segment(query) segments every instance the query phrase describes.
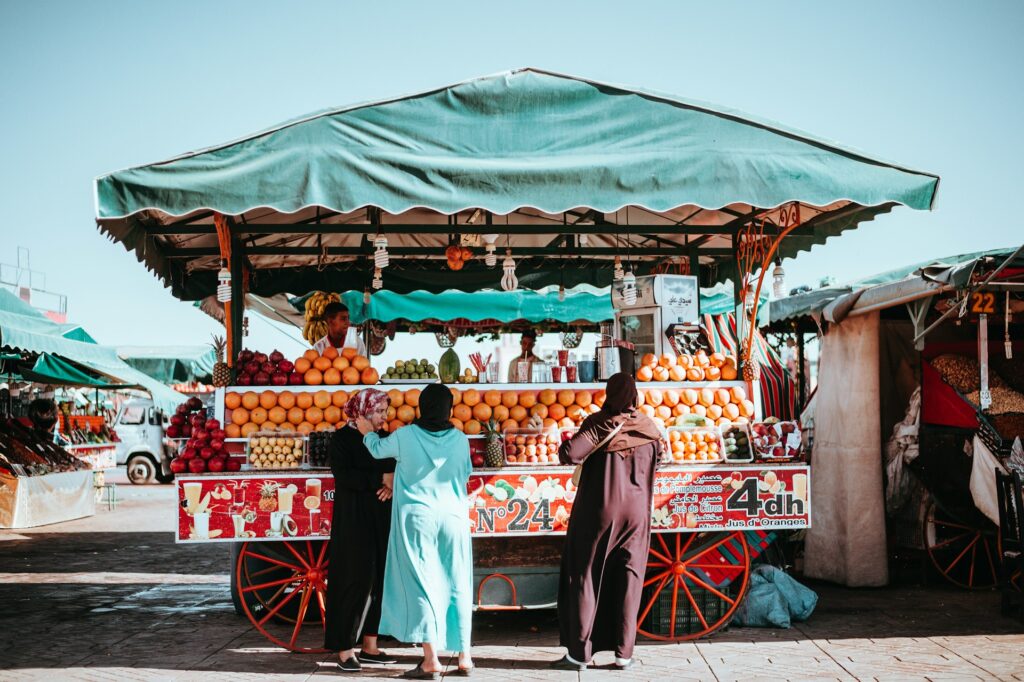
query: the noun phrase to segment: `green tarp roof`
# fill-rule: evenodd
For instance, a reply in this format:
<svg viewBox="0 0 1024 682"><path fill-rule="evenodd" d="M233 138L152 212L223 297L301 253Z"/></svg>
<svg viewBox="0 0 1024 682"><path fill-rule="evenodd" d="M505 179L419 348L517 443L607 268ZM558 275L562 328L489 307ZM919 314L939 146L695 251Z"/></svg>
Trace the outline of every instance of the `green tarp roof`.
<svg viewBox="0 0 1024 682"><path fill-rule="evenodd" d="M54 355L48 354L40 354L30 371L24 369L21 373L22 378L28 381L58 385L83 386L98 388L127 388L123 383L112 383L82 371L73 365Z"/></svg>
<svg viewBox="0 0 1024 682"><path fill-rule="evenodd" d="M117 348L117 355L132 367L165 384L182 383L211 380L216 355L210 346L123 346Z"/></svg>
<svg viewBox="0 0 1024 682"><path fill-rule="evenodd" d="M150 393L156 405L166 410L172 410L183 400L182 396L161 383L134 369L118 358L114 349L96 344L64 337L67 326L53 322L33 309L31 315L0 309L0 348L18 350L28 353L55 355L102 375L132 386L140 386Z"/></svg>
<svg viewBox="0 0 1024 682"><path fill-rule="evenodd" d="M261 275L251 281L250 292L263 296L314 289L358 290L368 283L366 233L387 232L392 248L427 249L393 261L385 276L386 288L397 291L496 288L502 272L473 263L457 273L436 267L451 231L467 232L464 215L459 229L414 233L402 226L445 226L445 216L482 209L496 217L491 231L500 233L503 220L544 230L516 234L512 249L551 249L552 236L580 232L575 226L590 221L591 247L602 254L565 261L564 270L543 266L549 252L540 251L519 276L523 286L535 289L557 283L608 285L610 255L620 242L594 225L644 225L633 237L639 273L646 273L663 253L639 254L640 245L686 257L689 244L698 244L706 264L731 262L731 237L751 219L780 221L788 202L799 202L801 229L783 243L779 255L788 258L899 205L929 210L937 190L939 177L876 159L820 138L726 108L633 87L625 87L534 69L519 69L403 97L321 111L232 142L101 176L95 182L97 221L102 231L131 250L180 297L194 300L213 293L219 263L212 211L238 217L233 231L244 237L248 260ZM707 271L721 281L731 274L723 267ZM435 253L433 262L412 257Z"/></svg>

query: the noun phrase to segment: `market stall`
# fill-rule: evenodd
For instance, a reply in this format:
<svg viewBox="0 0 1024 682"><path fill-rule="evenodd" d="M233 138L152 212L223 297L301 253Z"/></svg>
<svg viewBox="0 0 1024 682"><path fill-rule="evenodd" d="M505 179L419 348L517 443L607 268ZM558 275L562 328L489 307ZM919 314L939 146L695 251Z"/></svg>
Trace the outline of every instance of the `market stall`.
<svg viewBox="0 0 1024 682"><path fill-rule="evenodd" d="M675 641L707 634L724 625L744 595L750 563L778 529L806 527L810 521L810 482L794 424L766 419L759 406L760 365L750 322L756 318L764 274L774 258L791 256L899 205L929 209L939 180L732 112L670 97L527 69L394 100L324 112L224 146L100 177L96 184L99 228L138 256L180 299L199 300L215 294L223 302L234 385L224 388L215 420L194 421L190 476L179 476L180 540L187 542L244 541L235 568L242 610L273 642L295 650L317 649L323 615L325 515L333 496L322 471L302 468L351 392L393 374L413 376L391 390L394 429L413 421L424 375L451 376L454 362L420 357L403 363L415 371L389 372L361 355L316 353L293 359L241 351L241 330L247 297L310 291L362 291L363 297L424 292L612 285L615 320L594 353L598 377L631 368L642 382L643 410L666 425L668 461L658 477L650 567L640 624L646 634ZM601 383L568 382L570 362L561 358L546 372L520 378L537 383L479 385L480 372L457 372L455 421L484 452L471 481L469 517L477 543L478 606L516 608L550 604L544 595L573 496L569 473L550 462L562 429L570 430L601 403ZM732 349L710 345L696 305L698 287L731 279L737 324ZM243 466L231 448L244 447L248 471L202 473ZM472 317L470 304L443 319Z"/></svg>
<svg viewBox="0 0 1024 682"><path fill-rule="evenodd" d="M999 575L995 469L1005 470L1012 443L1024 435L1024 352L1019 321L1024 260L1018 248L937 259L875 276L846 287L835 287L772 302L770 331L803 334L825 330L818 392L813 419L827 430L822 441L816 428L814 455L819 475L833 466L846 491L857 476L841 443L860 446L864 470L858 493L858 506L844 518L856 517L858 526L822 513L809 536L807 552L810 574L847 581L868 579L875 585L888 581L887 558L909 550L922 550L942 578L963 588L992 588ZM859 563L862 572L836 564L845 555ZM861 380L875 383L871 391L854 390ZM835 547L836 537L847 537L845 550ZM885 488L880 477L879 463L884 463ZM864 526L868 515L876 525L870 530ZM887 527L889 543L880 542Z"/></svg>

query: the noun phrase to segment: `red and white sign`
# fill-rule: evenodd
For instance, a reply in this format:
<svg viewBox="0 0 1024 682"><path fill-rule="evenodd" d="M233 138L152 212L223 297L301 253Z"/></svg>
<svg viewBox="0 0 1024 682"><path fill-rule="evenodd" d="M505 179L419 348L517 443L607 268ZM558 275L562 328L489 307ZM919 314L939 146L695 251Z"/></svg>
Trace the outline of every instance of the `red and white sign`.
<svg viewBox="0 0 1024 682"><path fill-rule="evenodd" d="M329 538L335 490L333 475L323 472L285 474L268 472L265 476L197 475L176 477L178 507L177 542L225 542Z"/></svg>
<svg viewBox="0 0 1024 682"><path fill-rule="evenodd" d="M806 465L764 467L755 466L673 467L656 473L652 514L652 532L737 530L748 529L796 529L810 527L810 468ZM479 536L556 535L565 533L577 491L571 481L571 470L560 468L550 471L538 466L525 471L506 468L499 472L473 473L468 486L471 507L469 512L473 535Z"/></svg>

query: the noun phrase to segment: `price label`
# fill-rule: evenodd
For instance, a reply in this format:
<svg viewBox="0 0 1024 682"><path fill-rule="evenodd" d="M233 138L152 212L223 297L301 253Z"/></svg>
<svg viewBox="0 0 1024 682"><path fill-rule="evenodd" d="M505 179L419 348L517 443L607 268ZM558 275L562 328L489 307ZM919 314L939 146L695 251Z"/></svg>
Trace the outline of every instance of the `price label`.
<svg viewBox="0 0 1024 682"><path fill-rule="evenodd" d="M986 314L994 314L996 311L996 298L994 293L990 292L973 292L970 297L970 312L977 315Z"/></svg>

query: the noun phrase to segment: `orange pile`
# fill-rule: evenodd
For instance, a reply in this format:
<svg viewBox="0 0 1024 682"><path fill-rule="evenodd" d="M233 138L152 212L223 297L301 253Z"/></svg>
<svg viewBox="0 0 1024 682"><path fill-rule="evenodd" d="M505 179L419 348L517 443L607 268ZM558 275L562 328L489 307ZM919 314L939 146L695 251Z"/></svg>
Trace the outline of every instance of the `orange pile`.
<svg viewBox="0 0 1024 682"><path fill-rule="evenodd" d="M717 434L709 430L696 429L692 430L669 430L670 449L674 461L691 461L714 462L721 460L720 446Z"/></svg>
<svg viewBox="0 0 1024 682"><path fill-rule="evenodd" d="M721 388L709 387L703 388L639 388L640 402L640 410L665 426L673 426L686 415L693 414L712 419L717 425L722 426L732 423L745 423L754 419L755 405L748 397L743 387Z"/></svg>
<svg viewBox="0 0 1024 682"><path fill-rule="evenodd" d="M322 354L311 348L294 361L295 371L303 375L303 380L306 385L375 385L379 379L379 373L370 366L369 358L359 355L354 348L345 348L340 351L332 347L327 347Z"/></svg>
<svg viewBox="0 0 1024 682"><path fill-rule="evenodd" d="M703 351L699 351L694 355L679 355L666 354L659 357L650 353L644 355L641 359L640 366L636 373L636 379L641 382L671 382L730 381L737 380L738 374L736 358L719 353L713 353L709 356Z"/></svg>

